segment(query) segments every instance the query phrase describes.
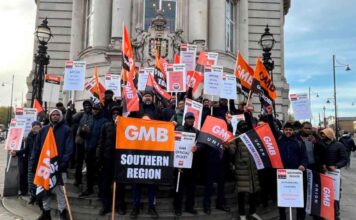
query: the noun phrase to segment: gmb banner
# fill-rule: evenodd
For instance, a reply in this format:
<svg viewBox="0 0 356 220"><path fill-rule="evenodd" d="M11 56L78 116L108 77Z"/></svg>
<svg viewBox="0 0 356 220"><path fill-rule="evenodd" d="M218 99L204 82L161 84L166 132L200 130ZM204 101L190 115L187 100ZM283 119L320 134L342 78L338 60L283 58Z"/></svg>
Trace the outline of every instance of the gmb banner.
<svg viewBox="0 0 356 220"><path fill-rule="evenodd" d="M116 166L116 180L123 183L146 184L162 184L167 185L172 183L173 177L173 160L175 136L173 123L169 122L131 118L119 117L116 132L117 137L116 142L117 155Z"/></svg>

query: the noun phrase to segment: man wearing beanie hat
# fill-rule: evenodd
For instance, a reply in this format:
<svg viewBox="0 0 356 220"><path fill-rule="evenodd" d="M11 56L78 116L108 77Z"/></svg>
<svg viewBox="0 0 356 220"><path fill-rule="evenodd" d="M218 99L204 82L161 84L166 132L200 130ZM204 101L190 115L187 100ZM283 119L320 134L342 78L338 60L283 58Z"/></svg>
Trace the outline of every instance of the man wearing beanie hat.
<svg viewBox="0 0 356 220"><path fill-rule="evenodd" d="M33 172L35 173L37 166L40 154L44 144L49 128L52 126L56 143L58 155L57 159L58 161L58 172L60 177L63 181L62 182L66 180L66 171L72 154L73 146L72 132L70 128L64 123L62 112L58 109L54 109L50 111L49 118L50 124L42 128L36 138L34 145L34 149L31 156L31 161L33 165ZM58 185L52 190L56 193L58 205L58 208L60 212L60 219L63 220L69 219L68 217L68 213L66 209L66 204L63 192L59 185ZM51 220L50 210L51 196L46 194L43 198L43 211L42 215L37 220Z"/></svg>
<svg viewBox="0 0 356 220"><path fill-rule="evenodd" d="M321 144L323 147L325 151L323 161L323 170L326 171L335 171L336 169L340 169L346 166L347 162L347 154L345 146L341 143L337 141L335 135L334 131L330 128L324 128L320 133L321 140ZM334 202L335 216L335 220L341 219L340 218L340 201L335 200Z"/></svg>
<svg viewBox="0 0 356 220"><path fill-rule="evenodd" d="M278 146L282 161L285 169L298 169L304 172L307 167L308 161L307 153L306 152L306 148L303 142L298 140L294 134L294 127L292 122L286 122L283 128L283 133L277 138ZM305 220L305 212L304 208L297 208L297 220ZM281 207L279 209L280 219L285 220L286 218L285 208Z"/></svg>

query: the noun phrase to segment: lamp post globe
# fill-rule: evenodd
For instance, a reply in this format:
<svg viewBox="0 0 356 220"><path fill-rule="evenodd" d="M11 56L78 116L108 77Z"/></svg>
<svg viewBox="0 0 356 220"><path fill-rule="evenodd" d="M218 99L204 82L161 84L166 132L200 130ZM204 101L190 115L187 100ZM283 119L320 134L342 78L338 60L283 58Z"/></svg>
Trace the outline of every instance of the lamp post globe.
<svg viewBox="0 0 356 220"><path fill-rule="evenodd" d="M47 44L51 38L52 36L51 30L48 26L48 22L46 17L42 22L37 28L35 34L40 44Z"/></svg>
<svg viewBox="0 0 356 220"><path fill-rule="evenodd" d="M270 30L268 24L267 24L264 30L264 33L262 34L260 39L258 43L262 49L263 51L263 63L266 68L269 72L271 76L272 82L273 80L273 76L272 72L274 68L274 62L271 57L271 51L273 48L276 42L274 38L272 33L270 33Z"/></svg>

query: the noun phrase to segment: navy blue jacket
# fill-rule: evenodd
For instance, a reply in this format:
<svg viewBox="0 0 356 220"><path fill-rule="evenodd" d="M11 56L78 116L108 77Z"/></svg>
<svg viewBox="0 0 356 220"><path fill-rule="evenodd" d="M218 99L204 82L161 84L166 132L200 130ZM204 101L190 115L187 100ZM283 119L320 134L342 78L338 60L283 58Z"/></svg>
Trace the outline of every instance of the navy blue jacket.
<svg viewBox="0 0 356 220"><path fill-rule="evenodd" d="M90 134L85 140L85 149L86 151L90 151L95 150L99 143L100 135L102 127L108 120L107 118L103 117L102 113L98 114L100 115L94 116L93 124L90 128Z"/></svg>
<svg viewBox="0 0 356 220"><path fill-rule="evenodd" d="M58 166L59 164L58 170L61 172L65 172L67 168L72 155L73 149L73 144L72 131L65 123L63 119L62 121L55 125L56 126L50 125L44 126L39 132L37 136L33 146L33 150L31 156L31 164L34 164L32 171L36 172L38 162L42 148L50 126L54 127L53 128L58 154Z"/></svg>
<svg viewBox="0 0 356 220"><path fill-rule="evenodd" d="M278 146L280 153L284 166L284 168L289 169L298 169L299 166L302 165L306 168L307 168L308 162L308 158L307 156L305 144L301 141L300 141L294 136L288 138L284 135L281 135L278 139Z"/></svg>

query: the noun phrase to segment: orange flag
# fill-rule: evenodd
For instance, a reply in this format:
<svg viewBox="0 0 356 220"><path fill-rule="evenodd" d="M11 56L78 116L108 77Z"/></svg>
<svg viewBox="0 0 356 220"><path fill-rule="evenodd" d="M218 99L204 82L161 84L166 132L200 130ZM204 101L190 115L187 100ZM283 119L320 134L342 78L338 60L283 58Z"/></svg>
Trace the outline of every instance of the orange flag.
<svg viewBox="0 0 356 220"><path fill-rule="evenodd" d="M123 102L123 106L124 112L130 112L139 111L139 99L137 94L137 90L134 83L134 75L136 71L135 68L134 56L133 53L130 39L129 34L125 25L123 27L122 53L122 80L127 83L126 84L123 88L122 98Z"/></svg>
<svg viewBox="0 0 356 220"><path fill-rule="evenodd" d="M238 56L235 70L235 74L237 81L238 86L240 89L240 93L247 97L251 89L252 84L254 75L254 71L250 66L244 59L240 53L239 51Z"/></svg>
<svg viewBox="0 0 356 220"><path fill-rule="evenodd" d="M57 158L58 155L56 143L52 127L49 127L49 129L43 145L39 159L35 176L34 180L34 184L37 186L36 195L40 195L41 193L52 189L56 186L58 182L58 178L56 177L58 169L58 165Z"/></svg>
<svg viewBox="0 0 356 220"><path fill-rule="evenodd" d="M259 93L261 97L262 103L270 105L274 102L277 97L276 89L272 81L268 71L266 69L260 58L258 58L257 61L254 73L254 76L252 86L253 91Z"/></svg>
<svg viewBox="0 0 356 220"><path fill-rule="evenodd" d="M101 88L98 76L98 71L97 66L95 66L93 76L94 80L93 93L94 96L99 99L100 103L104 104L105 95L105 91L102 91L102 88Z"/></svg>
<svg viewBox="0 0 356 220"><path fill-rule="evenodd" d="M34 99L33 108L37 109L37 113L39 113L43 112L43 110L42 106L38 100L36 99Z"/></svg>

